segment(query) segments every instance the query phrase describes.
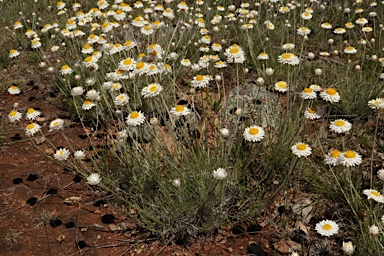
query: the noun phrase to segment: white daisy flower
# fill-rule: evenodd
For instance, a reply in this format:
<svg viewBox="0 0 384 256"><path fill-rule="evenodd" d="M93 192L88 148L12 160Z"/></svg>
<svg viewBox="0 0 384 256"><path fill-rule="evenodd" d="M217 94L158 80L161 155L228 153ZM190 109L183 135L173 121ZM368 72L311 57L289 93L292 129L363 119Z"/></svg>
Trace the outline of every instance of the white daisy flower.
<svg viewBox="0 0 384 256"><path fill-rule="evenodd" d="M355 249L355 248L352 242L351 241L347 242L344 242L343 240L342 249L344 254L347 255L352 255L354 253Z"/></svg>
<svg viewBox="0 0 384 256"><path fill-rule="evenodd" d="M71 69L68 65L63 65L61 68L60 73L63 75L65 75L73 73L72 67Z"/></svg>
<svg viewBox="0 0 384 256"><path fill-rule="evenodd" d="M328 88L320 92L320 97L324 100L333 103L339 102L340 100L340 96L336 89L332 88Z"/></svg>
<svg viewBox="0 0 384 256"><path fill-rule="evenodd" d="M298 157L307 157L311 155L312 151L311 147L304 143L300 142L297 143L291 147L292 153L296 155Z"/></svg>
<svg viewBox="0 0 384 256"><path fill-rule="evenodd" d="M362 163L362 156L356 152L351 150L348 150L343 153L340 159L340 163L345 166L350 167L352 167L358 165Z"/></svg>
<svg viewBox="0 0 384 256"><path fill-rule="evenodd" d="M327 155L325 156L325 160L324 160L326 164L333 166L339 165L340 164L341 154L342 154L339 150L335 149L329 151Z"/></svg>
<svg viewBox="0 0 384 256"><path fill-rule="evenodd" d="M209 83L211 79L209 78L212 78L208 75L196 75L191 82L193 87L196 88L205 88Z"/></svg>
<svg viewBox="0 0 384 256"><path fill-rule="evenodd" d="M115 105L118 106L122 106L126 105L129 101L129 97L126 93L122 93L124 94L121 94L115 97L114 102Z"/></svg>
<svg viewBox="0 0 384 256"><path fill-rule="evenodd" d="M85 157L85 152L82 150L76 150L74 153L74 159L79 160L83 160Z"/></svg>
<svg viewBox="0 0 384 256"><path fill-rule="evenodd" d="M82 105L82 109L85 110L89 110L93 108L95 105L96 107L96 103L92 102L94 101L89 100L85 100Z"/></svg>
<svg viewBox="0 0 384 256"><path fill-rule="evenodd" d="M152 97L154 97L160 94L160 93L163 89L163 88L160 84L156 83L152 83L142 89L141 95L145 98Z"/></svg>
<svg viewBox="0 0 384 256"><path fill-rule="evenodd" d="M182 105L176 105L176 107L172 108L170 111L170 113L175 115L178 116L185 116L190 114L191 112L188 108Z"/></svg>
<svg viewBox="0 0 384 256"><path fill-rule="evenodd" d="M72 88L71 93L72 96L78 96L83 94L84 92L84 91L83 87L79 86L75 86L77 87Z"/></svg>
<svg viewBox="0 0 384 256"><path fill-rule="evenodd" d="M12 122L13 122L21 120L22 116L22 113L19 112L15 110L13 110L9 113L8 117L11 123Z"/></svg>
<svg viewBox="0 0 384 256"><path fill-rule="evenodd" d="M144 114L140 111L132 111L126 118L126 123L127 125L136 126L140 125L145 122L145 118Z"/></svg>
<svg viewBox="0 0 384 256"><path fill-rule="evenodd" d="M41 113L41 112L32 108L30 108L27 110L26 119L29 120L35 120Z"/></svg>
<svg viewBox="0 0 384 256"><path fill-rule="evenodd" d="M87 183L90 185L97 185L101 182L101 178L102 179L98 173L92 173L91 175L87 177Z"/></svg>
<svg viewBox="0 0 384 256"><path fill-rule="evenodd" d="M8 93L12 95L16 95L21 93L21 90L17 87L19 86L13 85L9 87L7 91L8 91Z"/></svg>
<svg viewBox="0 0 384 256"><path fill-rule="evenodd" d="M246 141L253 142L258 142L262 140L264 138L265 134L264 130L262 127L254 125L246 128L243 133L243 136Z"/></svg>
<svg viewBox="0 0 384 256"><path fill-rule="evenodd" d="M374 237L379 235L380 231L379 232L379 227L375 225L371 225L368 229L369 234Z"/></svg>
<svg viewBox="0 0 384 256"><path fill-rule="evenodd" d="M292 65L298 65L300 62L299 58L294 54L292 53L285 53L279 56L278 55L278 60L280 63Z"/></svg>
<svg viewBox="0 0 384 256"><path fill-rule="evenodd" d="M384 203L384 196L380 194L377 190L369 189L365 189L364 191L363 189L363 194L365 194L366 195L368 200L371 199L375 201L380 203Z"/></svg>
<svg viewBox="0 0 384 256"><path fill-rule="evenodd" d="M32 136L37 132L41 130L41 126L36 123L33 123L29 124L26 128L26 134L28 135L32 135Z"/></svg>
<svg viewBox="0 0 384 256"><path fill-rule="evenodd" d="M64 124L64 120L59 118L57 119L56 119L50 122L50 126L49 124L50 130L48 131L58 130L62 128Z"/></svg>
<svg viewBox="0 0 384 256"><path fill-rule="evenodd" d="M16 49L11 49L9 52L9 56L10 58L14 58L20 55L20 51L19 53Z"/></svg>
<svg viewBox="0 0 384 256"><path fill-rule="evenodd" d="M309 88L304 88L304 89L300 94L301 98L304 99L315 99L317 98L317 94L316 93L313 89Z"/></svg>
<svg viewBox="0 0 384 256"><path fill-rule="evenodd" d="M324 220L316 224L315 228L318 233L323 236L327 236L328 237L338 233L339 227L337 223L333 221L329 220Z"/></svg>
<svg viewBox="0 0 384 256"><path fill-rule="evenodd" d="M60 148L59 151L58 149L54 155L54 158L59 161L67 160L70 154L69 150L65 148Z"/></svg>
<svg viewBox="0 0 384 256"><path fill-rule="evenodd" d="M219 168L213 172L213 177L218 180L222 180L226 178L228 175L227 171L223 168Z"/></svg>
<svg viewBox="0 0 384 256"><path fill-rule="evenodd" d="M331 122L330 127L329 125L330 130L336 133L344 133L348 131L352 128L352 124L349 122L343 119L338 119L336 120Z"/></svg>
<svg viewBox="0 0 384 256"><path fill-rule="evenodd" d="M313 108L307 108L305 112L304 113L305 118L311 120L315 120L321 118L321 111L320 113L319 109L315 108L311 107Z"/></svg>
<svg viewBox="0 0 384 256"><path fill-rule="evenodd" d="M225 53L223 54L228 57L227 58L228 63L243 63L245 60L244 52L242 48L236 44L233 44L233 45L226 49Z"/></svg>
<svg viewBox="0 0 384 256"><path fill-rule="evenodd" d="M275 88L274 86L275 90L276 90L280 92L287 92L288 90L288 86L286 82L284 81L279 81L275 83Z"/></svg>

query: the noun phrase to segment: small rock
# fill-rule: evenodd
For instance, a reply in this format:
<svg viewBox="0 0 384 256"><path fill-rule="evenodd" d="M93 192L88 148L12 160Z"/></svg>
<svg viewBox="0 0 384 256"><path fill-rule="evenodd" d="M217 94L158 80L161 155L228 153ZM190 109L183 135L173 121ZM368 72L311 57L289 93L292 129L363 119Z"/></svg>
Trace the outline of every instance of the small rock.
<svg viewBox="0 0 384 256"><path fill-rule="evenodd" d="M35 140L35 144L38 145L43 144L45 141L46 140L44 136L40 137L38 137L33 140Z"/></svg>
<svg viewBox="0 0 384 256"><path fill-rule="evenodd" d="M300 244L295 242L291 240L284 240L286 241L282 241L274 243L274 248L280 252L280 253L287 254L292 252L293 251L297 251L301 250L301 246Z"/></svg>
<svg viewBox="0 0 384 256"><path fill-rule="evenodd" d="M265 251L264 252L258 244L253 241L252 240L249 244L247 252L248 253L252 255L261 256L268 256L268 255Z"/></svg>
<svg viewBox="0 0 384 256"><path fill-rule="evenodd" d="M105 226L101 225L95 223L95 224L92 225L95 227L101 229L105 228L103 227Z"/></svg>
<svg viewBox="0 0 384 256"><path fill-rule="evenodd" d="M39 117L35 120L38 122L42 122L46 120L46 118L44 117Z"/></svg>
<svg viewBox="0 0 384 256"><path fill-rule="evenodd" d="M118 231L122 229L121 228L114 224L109 224L108 226L110 230L114 232L114 231Z"/></svg>
<svg viewBox="0 0 384 256"><path fill-rule="evenodd" d="M58 236L60 237L57 238L57 241L62 242L64 241L66 237L64 237L66 236L62 234Z"/></svg>
<svg viewBox="0 0 384 256"><path fill-rule="evenodd" d="M66 204L75 205L79 204L80 200L81 202L81 197L77 196L73 196L69 197L65 199L64 198L64 203Z"/></svg>

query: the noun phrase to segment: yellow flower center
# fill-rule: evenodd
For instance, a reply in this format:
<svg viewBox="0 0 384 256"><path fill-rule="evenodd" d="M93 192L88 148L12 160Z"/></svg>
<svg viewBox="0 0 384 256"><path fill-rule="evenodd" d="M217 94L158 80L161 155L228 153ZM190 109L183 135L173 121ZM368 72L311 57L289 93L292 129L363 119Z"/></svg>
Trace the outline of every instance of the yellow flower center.
<svg viewBox="0 0 384 256"><path fill-rule="evenodd" d="M332 150L330 154L331 157L334 158L338 158L340 155L341 154L339 150Z"/></svg>
<svg viewBox="0 0 384 256"><path fill-rule="evenodd" d="M279 81L278 83L277 81L277 87L284 89L287 87L287 83L283 81Z"/></svg>
<svg viewBox="0 0 384 256"><path fill-rule="evenodd" d="M118 15L122 14L123 13L122 10L117 10L116 13Z"/></svg>
<svg viewBox="0 0 384 256"><path fill-rule="evenodd" d="M31 130L35 128L35 124L31 123L33 124L29 124L27 127L28 130Z"/></svg>
<svg viewBox="0 0 384 256"><path fill-rule="evenodd" d="M30 108L26 111L30 114L31 114L35 112L36 111L32 108Z"/></svg>
<svg viewBox="0 0 384 256"><path fill-rule="evenodd" d="M197 81L203 81L204 80L204 76L202 75L197 75L196 78Z"/></svg>
<svg viewBox="0 0 384 256"><path fill-rule="evenodd" d="M90 57L87 57L83 60L88 63L92 61L93 57L92 59L92 56L88 56Z"/></svg>
<svg viewBox="0 0 384 256"><path fill-rule="evenodd" d="M330 23L326 22L325 24L324 22L324 26L328 27L331 26Z"/></svg>
<svg viewBox="0 0 384 256"><path fill-rule="evenodd" d="M254 127L253 127L249 129L249 134L252 135L257 135L259 133L259 129Z"/></svg>
<svg viewBox="0 0 384 256"><path fill-rule="evenodd" d="M336 89L332 88L328 88L326 91L327 94L333 96L334 94L335 96L337 92Z"/></svg>
<svg viewBox="0 0 384 256"><path fill-rule="evenodd" d="M379 197L382 195L378 192L376 191L372 191L370 192L372 196L373 195L375 197Z"/></svg>
<svg viewBox="0 0 384 256"><path fill-rule="evenodd" d="M9 115L12 116L16 116L17 115L17 111L13 110L14 111L11 111Z"/></svg>
<svg viewBox="0 0 384 256"><path fill-rule="evenodd" d="M69 25L71 25L75 22L74 21L70 19L70 20L67 21L68 26Z"/></svg>
<svg viewBox="0 0 384 256"><path fill-rule="evenodd" d="M340 127L345 125L345 121L341 120L336 120L334 123L335 125Z"/></svg>
<svg viewBox="0 0 384 256"><path fill-rule="evenodd" d="M127 59L126 60L125 59L123 63L124 65L128 65L132 64L133 60L132 62L132 59Z"/></svg>
<svg viewBox="0 0 384 256"><path fill-rule="evenodd" d="M350 46L346 48L348 49L347 50L351 51L354 50L354 47Z"/></svg>
<svg viewBox="0 0 384 256"><path fill-rule="evenodd" d="M301 143L297 145L297 149L300 150L305 150L307 147L305 144Z"/></svg>
<svg viewBox="0 0 384 256"><path fill-rule="evenodd" d="M85 99L84 104L87 105L91 104L91 100L86 100Z"/></svg>
<svg viewBox="0 0 384 256"><path fill-rule="evenodd" d="M90 49L92 47L88 44L86 44L86 46L85 44L83 48L86 49Z"/></svg>
<svg viewBox="0 0 384 256"><path fill-rule="evenodd" d="M309 12L305 12L304 15L305 16L310 16L310 13Z"/></svg>
<svg viewBox="0 0 384 256"><path fill-rule="evenodd" d="M131 113L130 116L131 119L136 119L140 116L139 112L135 111Z"/></svg>
<svg viewBox="0 0 384 256"><path fill-rule="evenodd" d="M329 231L332 229L332 225L328 224L324 224L323 227L324 230Z"/></svg>
<svg viewBox="0 0 384 256"><path fill-rule="evenodd" d="M68 65L63 65L62 68L62 70L66 70L70 68L69 67Z"/></svg>
<svg viewBox="0 0 384 256"><path fill-rule="evenodd" d="M129 46L133 44L133 42L131 41L127 41L123 44L126 46Z"/></svg>
<svg viewBox="0 0 384 256"><path fill-rule="evenodd" d="M176 105L175 109L177 113L178 112L183 112L184 110L184 106L180 105Z"/></svg>
<svg viewBox="0 0 384 256"><path fill-rule="evenodd" d="M282 53L282 58L285 59L290 59L292 55L293 54L288 53L284 53L283 55Z"/></svg>
<svg viewBox="0 0 384 256"><path fill-rule="evenodd" d="M229 52L232 54L236 54L239 53L240 50L239 47L235 46L233 46L231 47Z"/></svg>
<svg viewBox="0 0 384 256"><path fill-rule="evenodd" d="M117 69L116 74L120 75L124 73L124 70L118 70Z"/></svg>
<svg viewBox="0 0 384 256"><path fill-rule="evenodd" d="M15 49L11 49L10 52L11 54L16 53L16 50Z"/></svg>
<svg viewBox="0 0 384 256"><path fill-rule="evenodd" d="M306 93L311 93L314 91L310 88L305 88L304 91Z"/></svg>
<svg viewBox="0 0 384 256"><path fill-rule="evenodd" d="M150 26L149 25L145 25L147 26L144 26L145 31L146 30L150 30Z"/></svg>
<svg viewBox="0 0 384 256"><path fill-rule="evenodd" d="M144 68L145 63L143 62L138 62L136 65L136 69L140 69Z"/></svg>
<svg viewBox="0 0 384 256"><path fill-rule="evenodd" d="M308 111L309 113L313 114L317 112L317 109L315 108L309 108Z"/></svg>
<svg viewBox="0 0 384 256"><path fill-rule="evenodd" d="M156 25L155 26L160 24L162 22L158 21L154 21L153 23L152 21L152 25Z"/></svg>
<svg viewBox="0 0 384 256"><path fill-rule="evenodd" d="M198 18L198 22L200 23L204 23L204 19L202 18Z"/></svg>
<svg viewBox="0 0 384 256"><path fill-rule="evenodd" d="M61 123L58 121L54 121L56 122L53 122L52 126L57 126Z"/></svg>
<svg viewBox="0 0 384 256"><path fill-rule="evenodd" d="M134 19L134 20L138 22L141 21L142 17L140 16L139 16Z"/></svg>
<svg viewBox="0 0 384 256"><path fill-rule="evenodd" d="M348 158L355 158L356 154L354 151L346 151L344 154L345 157Z"/></svg>
<svg viewBox="0 0 384 256"><path fill-rule="evenodd" d="M12 91L13 90L17 90L19 88L16 86L11 86Z"/></svg>
<svg viewBox="0 0 384 256"><path fill-rule="evenodd" d="M157 89L158 88L157 85L154 85L150 87L149 90L151 92L155 92Z"/></svg>
<svg viewBox="0 0 384 256"><path fill-rule="evenodd" d="M172 9L168 8L165 10L165 12L170 13L172 12Z"/></svg>

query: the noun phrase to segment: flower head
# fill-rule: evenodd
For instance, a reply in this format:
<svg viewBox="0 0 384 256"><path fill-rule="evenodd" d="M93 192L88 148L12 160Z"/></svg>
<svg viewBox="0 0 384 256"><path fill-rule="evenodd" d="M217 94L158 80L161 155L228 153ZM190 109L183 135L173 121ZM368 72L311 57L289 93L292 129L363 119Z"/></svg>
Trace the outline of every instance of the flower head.
<svg viewBox="0 0 384 256"><path fill-rule="evenodd" d="M380 194L377 190L369 189L365 189L363 192L367 197L368 200L371 199L375 201L380 203L384 203L384 196Z"/></svg>
<svg viewBox="0 0 384 256"><path fill-rule="evenodd" d="M50 122L50 130L48 131L58 130L62 128L64 124L64 120L60 119L59 117L58 119L56 119Z"/></svg>
<svg viewBox="0 0 384 256"><path fill-rule="evenodd" d="M295 54L286 52L288 53L281 54L283 55L278 56L278 60L280 63L292 65L298 65L300 63L299 59Z"/></svg>
<svg viewBox="0 0 384 256"><path fill-rule="evenodd" d="M90 185L97 185L101 182L101 178L102 179L98 173L93 173L87 177L87 183Z"/></svg>
<svg viewBox="0 0 384 256"><path fill-rule="evenodd" d="M170 111L170 113L175 115L178 116L185 116L189 114L190 114L191 111L186 107L182 105L176 105L176 107L172 108Z"/></svg>
<svg viewBox="0 0 384 256"><path fill-rule="evenodd" d="M220 168L216 169L213 173L213 177L219 180L221 180L225 179L228 175L227 171L223 168Z"/></svg>
<svg viewBox="0 0 384 256"><path fill-rule="evenodd" d="M85 152L82 150L76 150L74 153L74 159L79 160L83 160L85 157Z"/></svg>
<svg viewBox="0 0 384 256"><path fill-rule="evenodd" d="M59 151L58 149L54 155L54 158L59 161L67 160L67 158L68 158L70 154L68 149L64 148L60 148Z"/></svg>
<svg viewBox="0 0 384 256"><path fill-rule="evenodd" d="M160 84L156 83L152 83L142 89L141 95L145 98L152 97L154 97L160 94L160 93L163 89L163 88Z"/></svg>
<svg viewBox="0 0 384 256"><path fill-rule="evenodd" d="M132 111L126 118L126 124L129 125L136 126L140 125L145 122L145 118L144 114L140 111Z"/></svg>
<svg viewBox="0 0 384 256"><path fill-rule="evenodd" d="M338 102L340 100L340 96L336 89L332 88L328 88L320 92L320 97L324 100L329 102L334 103Z"/></svg>
<svg viewBox="0 0 384 256"><path fill-rule="evenodd" d="M329 127L331 131L332 131L339 134L342 133L344 133L348 131L352 128L352 124L349 122L343 119L338 119L336 120L331 122L330 127Z"/></svg>
<svg viewBox="0 0 384 256"><path fill-rule="evenodd" d="M13 85L12 86L8 88L8 93L12 95L16 95L21 93L21 90L17 87L19 86Z"/></svg>
<svg viewBox="0 0 384 256"><path fill-rule="evenodd" d="M243 63L245 60L244 52L242 48L238 45L237 44L233 44L233 45L226 49L225 53L224 54L228 59L228 63Z"/></svg>
<svg viewBox="0 0 384 256"><path fill-rule="evenodd" d="M284 81L279 81L275 83L275 90L279 91L280 92L287 92L288 90L288 86L286 82Z"/></svg>
<svg viewBox="0 0 384 256"><path fill-rule="evenodd" d="M354 253L355 249L355 248L352 242L351 241L347 242L344 242L343 240L342 249L344 254L347 255L352 255Z"/></svg>
<svg viewBox="0 0 384 256"><path fill-rule="evenodd" d="M348 150L343 153L340 159L340 163L345 166L350 167L352 167L358 165L362 163L362 156L356 152L352 150Z"/></svg>
<svg viewBox="0 0 384 256"><path fill-rule="evenodd" d="M13 110L9 113L8 117L11 123L12 122L13 122L21 120L22 116L22 113L19 112L15 110Z"/></svg>
<svg viewBox="0 0 384 256"><path fill-rule="evenodd" d="M307 157L311 155L312 151L311 147L304 143L300 142L297 143L291 147L292 152L298 157Z"/></svg>
<svg viewBox="0 0 384 256"><path fill-rule="evenodd" d="M325 157L325 163L330 165L335 166L339 164L340 162L341 155L342 153L338 150L336 149L332 149L334 150L329 151L327 155Z"/></svg>
<svg viewBox="0 0 384 256"><path fill-rule="evenodd" d="M32 136L37 132L41 130L41 126L36 123L33 123L29 124L26 128L26 134L28 135L32 135Z"/></svg>
<svg viewBox="0 0 384 256"><path fill-rule="evenodd" d="M30 108L27 110L26 119L29 120L34 120L42 113L39 111L34 109L34 108Z"/></svg>
<svg viewBox="0 0 384 256"><path fill-rule="evenodd" d="M304 88L304 89L300 94L301 98L306 99L315 99L317 98L317 94L316 93L313 89L309 88Z"/></svg>
<svg viewBox="0 0 384 256"><path fill-rule="evenodd" d="M9 51L9 56L10 58L14 58L20 55L20 52L16 51L18 50L12 49Z"/></svg>
<svg viewBox="0 0 384 256"><path fill-rule="evenodd" d="M254 125L246 128L243 133L243 136L246 141L253 142L258 142L262 140L264 138L265 134L264 130L262 127Z"/></svg>
<svg viewBox="0 0 384 256"><path fill-rule="evenodd" d="M208 75L196 75L191 82L193 87L196 88L205 88L209 83L211 79L212 78Z"/></svg>
<svg viewBox="0 0 384 256"><path fill-rule="evenodd" d="M315 228L318 233L323 236L327 236L328 237L338 233L339 227L337 223L333 221L329 220L324 220L318 223L317 223Z"/></svg>
<svg viewBox="0 0 384 256"><path fill-rule="evenodd" d="M304 113L305 118L311 120L313 120L321 118L321 113L319 109L313 107L311 108L307 108L305 112Z"/></svg>

